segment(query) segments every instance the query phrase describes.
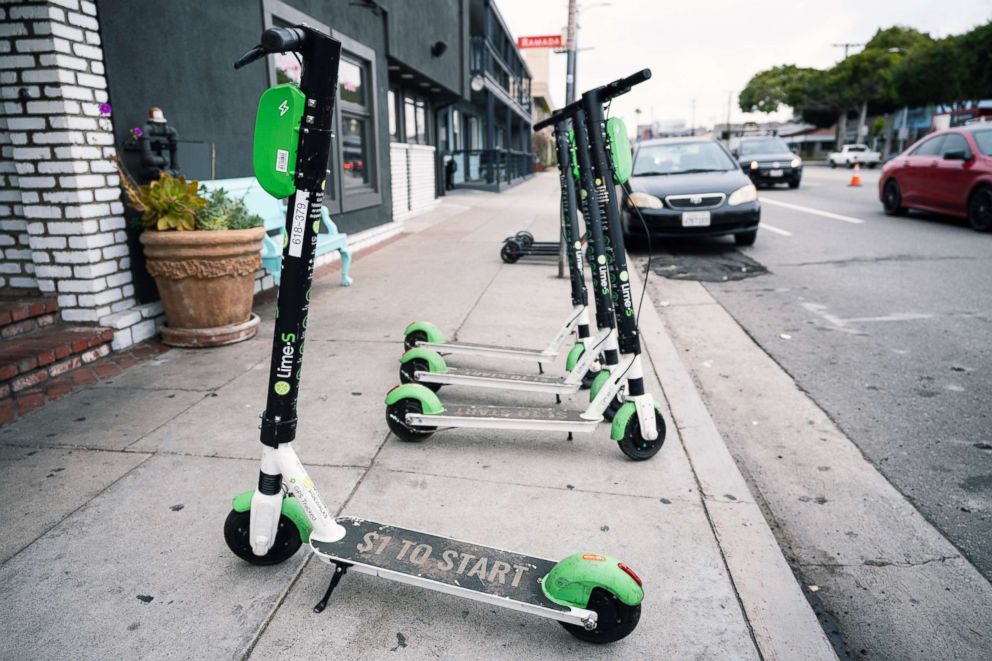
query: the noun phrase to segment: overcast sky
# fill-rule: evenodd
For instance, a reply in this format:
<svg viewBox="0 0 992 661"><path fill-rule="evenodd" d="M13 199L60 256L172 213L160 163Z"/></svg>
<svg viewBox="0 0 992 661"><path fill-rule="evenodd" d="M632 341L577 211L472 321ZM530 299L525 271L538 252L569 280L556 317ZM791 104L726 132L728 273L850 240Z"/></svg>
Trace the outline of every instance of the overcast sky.
<svg viewBox="0 0 992 661"><path fill-rule="evenodd" d="M583 0L587 9L580 14L579 47L595 47L578 55L577 90L598 85L649 66L654 77L614 103L613 114L620 114L631 129L636 121L635 107L642 110L641 120L691 119L692 100L696 99L696 126L708 126L726 121L728 92L734 93L731 119L786 119L788 113L743 115L737 107L736 94L758 70L788 63L825 69L843 57L843 49L831 45L843 42L865 43L880 26L906 25L939 36L960 33L992 19L992 0L649 0L612 0L610 6L599 6L602 0ZM568 0L495 0L513 36L557 34L566 26ZM552 55L551 88L557 106L564 105L566 55Z"/></svg>

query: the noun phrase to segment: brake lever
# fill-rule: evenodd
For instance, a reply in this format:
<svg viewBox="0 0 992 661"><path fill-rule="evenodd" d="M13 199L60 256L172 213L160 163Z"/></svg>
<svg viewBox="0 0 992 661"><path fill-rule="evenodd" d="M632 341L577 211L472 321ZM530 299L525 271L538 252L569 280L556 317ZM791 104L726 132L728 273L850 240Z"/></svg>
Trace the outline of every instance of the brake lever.
<svg viewBox="0 0 992 661"><path fill-rule="evenodd" d="M234 64L234 69L239 69L256 60L264 56L267 53L261 45L257 45L240 57Z"/></svg>

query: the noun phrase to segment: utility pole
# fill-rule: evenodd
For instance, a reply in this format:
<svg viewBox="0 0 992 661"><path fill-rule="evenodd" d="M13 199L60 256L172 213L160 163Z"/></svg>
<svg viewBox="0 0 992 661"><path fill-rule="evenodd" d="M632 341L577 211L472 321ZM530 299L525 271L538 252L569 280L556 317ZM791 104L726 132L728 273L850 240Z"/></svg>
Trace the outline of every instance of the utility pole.
<svg viewBox="0 0 992 661"><path fill-rule="evenodd" d="M842 43L831 44L833 47L844 48L844 59L848 58L849 49L853 47L861 47L865 45L864 43L859 43L846 42Z"/></svg>
<svg viewBox="0 0 992 661"><path fill-rule="evenodd" d="M575 76L577 49L577 17L578 11L577 0L569 0L566 42L567 64L566 87L566 105L572 103L575 99ZM564 239L563 231L560 235L560 246L558 264L558 278L565 278L567 250Z"/></svg>
<svg viewBox="0 0 992 661"><path fill-rule="evenodd" d="M733 93L733 91L728 91L727 113L726 118L727 146L729 149L731 140L731 128L730 124L731 120L731 108Z"/></svg>
<svg viewBox="0 0 992 661"><path fill-rule="evenodd" d="M691 135L694 136L695 134L695 118L696 100L694 97L691 101L691 106L692 110L691 115Z"/></svg>

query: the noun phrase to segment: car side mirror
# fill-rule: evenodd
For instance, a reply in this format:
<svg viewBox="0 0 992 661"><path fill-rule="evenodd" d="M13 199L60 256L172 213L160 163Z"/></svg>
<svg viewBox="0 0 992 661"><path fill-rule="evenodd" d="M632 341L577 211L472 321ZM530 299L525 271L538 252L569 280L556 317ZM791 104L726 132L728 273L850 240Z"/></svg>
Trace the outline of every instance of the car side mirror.
<svg viewBox="0 0 992 661"><path fill-rule="evenodd" d="M952 160L967 161L971 160L971 154L965 150L959 149L957 150L949 150L943 154L943 160Z"/></svg>
<svg viewBox="0 0 992 661"><path fill-rule="evenodd" d="M733 149L732 148L731 153L734 158L739 158L740 155L739 150L735 149Z"/></svg>

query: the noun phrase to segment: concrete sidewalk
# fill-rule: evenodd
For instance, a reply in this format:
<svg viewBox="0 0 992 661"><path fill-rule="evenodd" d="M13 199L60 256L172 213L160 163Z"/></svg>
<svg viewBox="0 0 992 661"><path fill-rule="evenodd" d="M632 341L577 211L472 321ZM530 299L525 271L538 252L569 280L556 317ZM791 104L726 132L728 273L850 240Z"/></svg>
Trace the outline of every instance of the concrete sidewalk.
<svg viewBox="0 0 992 661"><path fill-rule="evenodd" d="M297 448L331 510L555 559L580 550L601 550L620 557L645 579L646 596L639 626L631 636L611 646L593 647L575 640L554 623L358 574L346 576L323 615L311 611L330 578L329 568L302 552L279 567L252 567L234 557L223 542L222 527L232 496L255 485L258 468L258 418L263 402L274 306L259 306L263 329L253 341L209 351L173 351L42 408L0 431L0 596L6 607L0 622L0 659L43 654L52 658L380 658L390 650L412 658L576 658L827 659L835 657L649 301L641 314L649 388L663 401L670 432L664 449L650 462L629 462L610 439L607 426L569 442L562 434L445 431L420 444L401 443L386 431L383 396L396 382L403 327L414 319L428 319L459 339L541 348L568 314L568 285L548 262L503 265L497 254L503 237L527 228L539 239L556 237L557 177L545 174L502 194L457 193L430 214L407 222L407 236L355 261L353 287L342 290L334 278L323 278L312 289ZM553 397L450 388L444 390L446 400L551 405ZM587 397L584 391L562 405L581 409Z"/></svg>

